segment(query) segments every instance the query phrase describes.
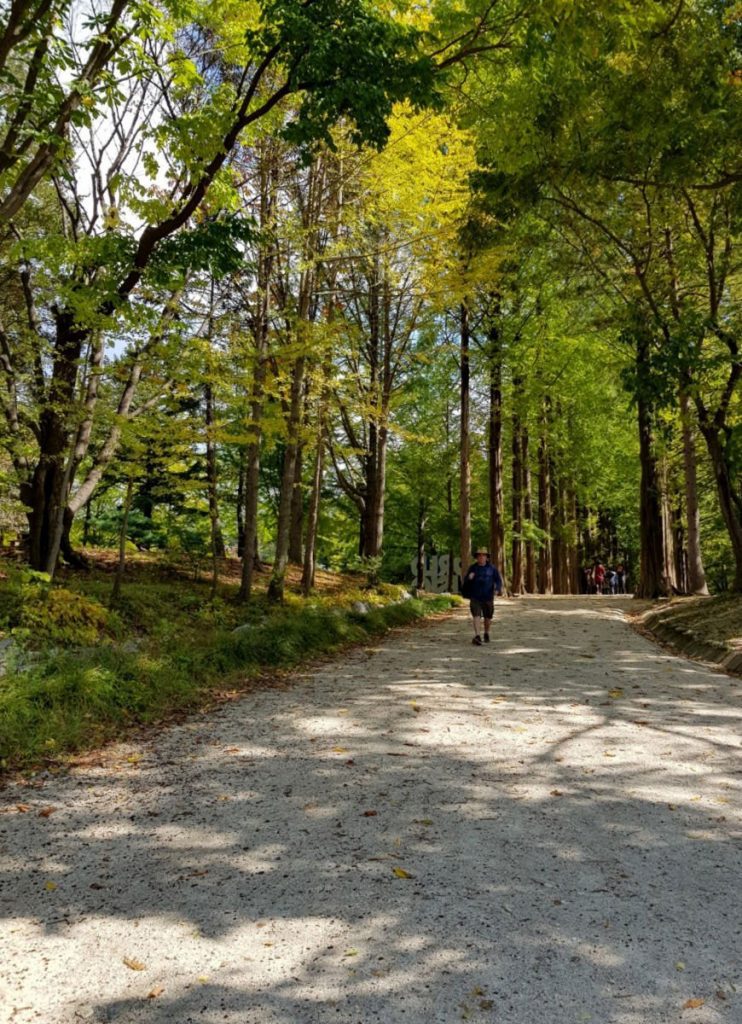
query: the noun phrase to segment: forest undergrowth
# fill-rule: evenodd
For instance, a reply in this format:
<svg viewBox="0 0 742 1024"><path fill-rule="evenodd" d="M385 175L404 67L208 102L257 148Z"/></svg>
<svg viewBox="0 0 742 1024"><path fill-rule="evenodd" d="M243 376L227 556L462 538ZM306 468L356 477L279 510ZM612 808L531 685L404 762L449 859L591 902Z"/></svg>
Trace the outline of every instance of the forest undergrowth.
<svg viewBox="0 0 742 1024"><path fill-rule="evenodd" d="M130 563L119 598L111 608L112 565L102 553L88 572L65 572L52 586L43 575L4 561L0 566L3 582L0 601L0 773L60 765L72 753L90 749L144 725L155 723L203 705L220 693L247 688L270 670L286 669L454 606L460 599L445 594L413 598L404 587L384 583L375 589L364 588L364 577L318 572L316 592L307 599L298 595L298 580L289 572L289 588L281 605L266 599L267 573L262 573L250 604L238 603L239 562L223 561L215 597L210 580L194 577L185 566L144 558Z"/></svg>

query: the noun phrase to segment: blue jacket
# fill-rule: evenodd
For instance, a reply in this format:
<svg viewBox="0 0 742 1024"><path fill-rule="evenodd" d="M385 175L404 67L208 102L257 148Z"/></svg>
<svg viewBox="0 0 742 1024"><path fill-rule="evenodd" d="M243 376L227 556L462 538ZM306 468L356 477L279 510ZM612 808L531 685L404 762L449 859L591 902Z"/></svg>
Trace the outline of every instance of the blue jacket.
<svg viewBox="0 0 742 1024"><path fill-rule="evenodd" d="M484 565L474 563L467 571L466 575L468 586L469 597L474 600L490 602L494 599L495 591L501 592L503 587L502 579L496 567L488 563ZM471 580L467 578L473 573L475 578Z"/></svg>

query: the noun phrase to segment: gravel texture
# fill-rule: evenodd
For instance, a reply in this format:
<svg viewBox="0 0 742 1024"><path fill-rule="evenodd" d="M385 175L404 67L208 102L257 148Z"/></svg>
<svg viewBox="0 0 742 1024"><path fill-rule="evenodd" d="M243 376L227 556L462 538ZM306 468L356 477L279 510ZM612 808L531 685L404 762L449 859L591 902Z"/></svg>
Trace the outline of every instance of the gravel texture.
<svg viewBox="0 0 742 1024"><path fill-rule="evenodd" d="M515 1024L738 1024L742 1019L742 966L740 680L667 654L628 628L621 613L631 602L608 598L553 598L498 602L492 644L475 649L464 610L425 626L403 630L272 689L260 690L137 744L112 747L63 776L1 792L0 1020L21 1024L191 1024L444 1024L461 1020Z"/></svg>

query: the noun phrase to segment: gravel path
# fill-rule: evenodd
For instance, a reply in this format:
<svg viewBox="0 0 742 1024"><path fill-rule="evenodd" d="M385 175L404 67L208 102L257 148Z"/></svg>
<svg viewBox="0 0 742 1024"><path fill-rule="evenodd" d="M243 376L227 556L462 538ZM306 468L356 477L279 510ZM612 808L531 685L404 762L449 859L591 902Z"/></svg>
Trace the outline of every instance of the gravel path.
<svg viewBox="0 0 742 1024"><path fill-rule="evenodd" d="M123 1024L423 1024L464 1020L513 1024L738 1024L742 1019L742 961L740 701L742 682L665 653L631 631L622 620L623 599L557 598L499 602L492 644L474 649L463 610L430 626L394 633L375 646L318 668L286 687L260 691L135 746L120 746L37 789L13 786L0 793L1 921L0 1020L16 1024L96 1022Z"/></svg>

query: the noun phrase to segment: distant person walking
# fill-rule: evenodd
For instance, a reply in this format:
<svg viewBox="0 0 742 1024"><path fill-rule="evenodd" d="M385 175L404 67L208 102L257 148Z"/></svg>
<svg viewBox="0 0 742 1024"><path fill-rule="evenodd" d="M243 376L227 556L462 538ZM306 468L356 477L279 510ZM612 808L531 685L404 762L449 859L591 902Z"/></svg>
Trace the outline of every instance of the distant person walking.
<svg viewBox="0 0 742 1024"><path fill-rule="evenodd" d="M469 567L462 582L462 595L469 598L474 630L473 644L477 646L490 642L490 627L494 612L494 604L495 592L501 597L503 589L503 581L497 568L489 562L489 553L486 548L479 548L476 552L476 562ZM481 620L483 620L483 641L480 632Z"/></svg>
<svg viewBox="0 0 742 1024"><path fill-rule="evenodd" d="M593 581L592 570L590 566L585 566L582 571L582 592L586 594L591 594L593 591Z"/></svg>
<svg viewBox="0 0 742 1024"><path fill-rule="evenodd" d="M616 568L617 590L619 594L627 594L627 574L623 564L618 564Z"/></svg>
<svg viewBox="0 0 742 1024"><path fill-rule="evenodd" d="M595 593L599 595L602 594L606 571L604 566L600 561L596 560L593 573L595 588Z"/></svg>

